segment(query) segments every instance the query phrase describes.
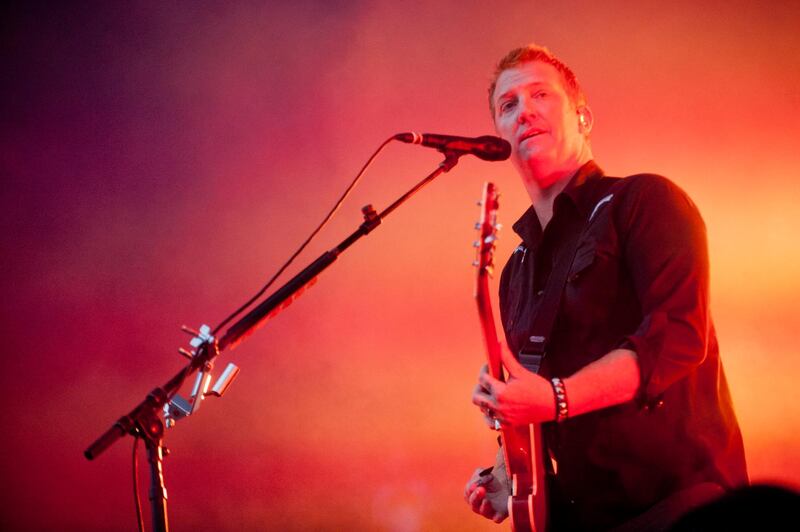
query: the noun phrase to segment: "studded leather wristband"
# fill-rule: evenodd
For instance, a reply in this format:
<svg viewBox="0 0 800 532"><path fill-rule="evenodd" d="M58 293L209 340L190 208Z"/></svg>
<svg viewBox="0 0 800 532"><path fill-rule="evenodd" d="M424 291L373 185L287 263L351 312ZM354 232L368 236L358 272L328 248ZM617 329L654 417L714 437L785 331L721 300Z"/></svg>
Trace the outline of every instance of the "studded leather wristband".
<svg viewBox="0 0 800 532"><path fill-rule="evenodd" d="M555 421L560 422L567 418L569 413L566 389L562 380L557 377L551 378L551 384L553 388L555 399Z"/></svg>

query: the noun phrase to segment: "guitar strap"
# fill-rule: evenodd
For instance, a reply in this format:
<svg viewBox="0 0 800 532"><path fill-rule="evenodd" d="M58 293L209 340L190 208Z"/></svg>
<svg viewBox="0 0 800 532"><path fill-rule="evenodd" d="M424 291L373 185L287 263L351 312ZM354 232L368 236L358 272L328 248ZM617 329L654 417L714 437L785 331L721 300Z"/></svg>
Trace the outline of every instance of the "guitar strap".
<svg viewBox="0 0 800 532"><path fill-rule="evenodd" d="M625 179L604 177L599 180L598 186L604 182L608 193L597 202L588 218L583 222L582 227L577 236L560 255L551 272L542 295L542 300L532 320L529 337L518 353L518 361L528 370L538 374L546 353L547 342L552 331L568 277L576 256L579 244L596 214L605 204L609 203Z"/></svg>

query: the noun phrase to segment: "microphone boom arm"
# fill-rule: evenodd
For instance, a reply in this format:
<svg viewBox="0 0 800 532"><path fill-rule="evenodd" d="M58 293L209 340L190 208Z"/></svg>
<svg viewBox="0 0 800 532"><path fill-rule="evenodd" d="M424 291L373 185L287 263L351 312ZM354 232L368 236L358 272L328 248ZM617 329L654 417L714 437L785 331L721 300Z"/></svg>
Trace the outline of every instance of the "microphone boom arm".
<svg viewBox="0 0 800 532"><path fill-rule="evenodd" d="M219 341L219 349L223 350L228 347L234 348L241 340L289 305L293 300L304 292L304 287L313 285L316 281L317 276L335 261L341 253L362 237L368 234L381 224L382 220L423 187L441 174L450 171L457 163L461 153L445 152L445 158L436 169L385 209L379 215L370 204L361 209L365 219L357 230L335 247L324 253L306 268L296 275L227 330Z"/></svg>
<svg viewBox="0 0 800 532"><path fill-rule="evenodd" d="M142 426L147 425L157 416L163 407L177 392L186 379L197 370L214 359L219 353L227 348L233 349L243 339L290 304L292 300L302 294L304 288L313 285L317 276L335 261L341 253L362 237L368 234L380 224L382 220L423 187L441 174L450 171L457 163L462 153L445 152L445 158L436 169L379 214L369 204L363 208L364 221L357 230L335 247L323 254L228 329L220 339L202 344L191 361L166 383L161 387L155 388L148 396L126 415L122 417L88 447L84 453L87 459L93 460L125 434L142 435Z"/></svg>

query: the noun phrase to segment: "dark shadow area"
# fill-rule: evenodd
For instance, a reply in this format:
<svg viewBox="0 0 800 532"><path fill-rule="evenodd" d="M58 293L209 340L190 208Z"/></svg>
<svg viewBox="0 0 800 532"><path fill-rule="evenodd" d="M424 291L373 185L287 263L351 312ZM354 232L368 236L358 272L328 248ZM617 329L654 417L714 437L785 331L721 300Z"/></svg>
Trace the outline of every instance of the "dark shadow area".
<svg viewBox="0 0 800 532"><path fill-rule="evenodd" d="M800 518L797 513L800 508L800 494L790 489L774 485L760 484L737 489L710 503L689 512L668 531L673 532L693 532L738 530L749 531L793 531L800 530Z"/></svg>

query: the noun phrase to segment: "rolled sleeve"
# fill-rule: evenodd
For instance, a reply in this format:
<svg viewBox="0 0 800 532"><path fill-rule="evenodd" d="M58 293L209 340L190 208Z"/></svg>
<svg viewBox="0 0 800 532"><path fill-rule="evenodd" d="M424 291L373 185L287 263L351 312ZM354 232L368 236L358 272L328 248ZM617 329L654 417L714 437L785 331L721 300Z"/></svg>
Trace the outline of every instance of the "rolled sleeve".
<svg viewBox="0 0 800 532"><path fill-rule="evenodd" d="M624 339L623 346L636 351L640 373L640 386L636 399L642 405L652 404L674 383L687 375L706 358L709 322L708 306L709 269L705 226L695 205L683 191L665 178L653 174L631 177L618 215L622 218L620 227L627 227L623 243L626 264L631 274L642 312L642 319L636 331Z"/></svg>

